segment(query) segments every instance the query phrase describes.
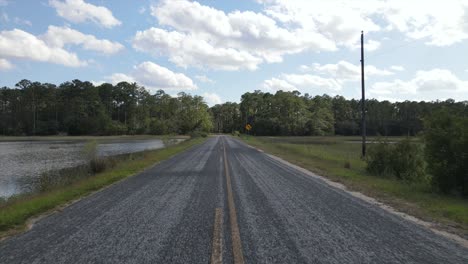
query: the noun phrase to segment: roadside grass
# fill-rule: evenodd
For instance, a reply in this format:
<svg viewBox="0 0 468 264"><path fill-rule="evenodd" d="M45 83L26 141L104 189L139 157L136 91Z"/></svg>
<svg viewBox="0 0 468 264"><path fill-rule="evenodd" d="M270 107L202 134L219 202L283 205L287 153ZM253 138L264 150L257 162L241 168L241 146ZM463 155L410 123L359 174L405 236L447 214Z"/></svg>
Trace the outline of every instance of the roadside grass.
<svg viewBox="0 0 468 264"><path fill-rule="evenodd" d="M57 208L100 189L113 183L133 175L163 160L167 159L196 145L203 143L207 139L203 138L199 138L189 140L161 149L139 153L135 155L131 155L129 159L120 161L112 168L85 178L81 179L66 186L57 187L47 191L36 194L23 195L10 199L6 202L0 203L0 238L13 234L24 229L29 219Z"/></svg>
<svg viewBox="0 0 468 264"><path fill-rule="evenodd" d="M399 180L393 177L386 177L371 175L366 171L366 162L361 159L361 144L351 143L360 139L356 137L262 137L242 136L243 140L249 144L304 168L326 177L334 181L342 183L352 190L364 193L394 207L399 210L427 221L435 221L443 224L453 232L468 234L468 200L458 197L448 196L435 193L428 182L411 182ZM398 141L404 139L401 137L390 137L389 141ZM420 141L416 138L411 141L418 142ZM370 138L371 141L378 138Z"/></svg>

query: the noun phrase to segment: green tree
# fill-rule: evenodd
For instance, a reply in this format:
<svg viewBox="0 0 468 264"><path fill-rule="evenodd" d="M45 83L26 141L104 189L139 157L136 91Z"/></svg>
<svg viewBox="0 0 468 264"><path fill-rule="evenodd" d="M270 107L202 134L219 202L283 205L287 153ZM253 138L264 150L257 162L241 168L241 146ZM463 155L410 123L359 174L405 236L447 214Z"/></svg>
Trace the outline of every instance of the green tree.
<svg viewBox="0 0 468 264"><path fill-rule="evenodd" d="M440 190L445 193L453 192L460 193L464 195L468 195L468 117L457 115L446 110L442 110L434 113L425 120L425 130L424 135L426 147L425 150L429 172L433 178L433 184Z"/></svg>

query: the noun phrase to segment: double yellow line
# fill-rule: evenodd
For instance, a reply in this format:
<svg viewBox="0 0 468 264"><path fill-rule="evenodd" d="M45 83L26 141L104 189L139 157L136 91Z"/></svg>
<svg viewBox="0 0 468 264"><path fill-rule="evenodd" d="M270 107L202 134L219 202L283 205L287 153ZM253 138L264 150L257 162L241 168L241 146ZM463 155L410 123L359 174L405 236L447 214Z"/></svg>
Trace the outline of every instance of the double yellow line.
<svg viewBox="0 0 468 264"><path fill-rule="evenodd" d="M236 207L235 206L229 169L229 165L227 157L225 144L225 140L223 139L224 167L226 182L227 195L229 215L231 233L232 247L232 251L235 264L244 264L244 260L240 235L237 219ZM222 208L216 208L215 213L215 222L213 236L212 252L211 259L211 263L222 263L222 217Z"/></svg>

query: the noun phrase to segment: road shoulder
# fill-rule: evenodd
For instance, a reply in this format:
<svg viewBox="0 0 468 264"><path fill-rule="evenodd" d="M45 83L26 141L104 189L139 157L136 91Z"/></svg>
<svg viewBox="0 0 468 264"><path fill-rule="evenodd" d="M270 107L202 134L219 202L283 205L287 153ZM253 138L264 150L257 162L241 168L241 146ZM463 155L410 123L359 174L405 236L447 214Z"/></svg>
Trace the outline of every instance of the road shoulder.
<svg viewBox="0 0 468 264"><path fill-rule="evenodd" d="M239 139L238 141L249 147L265 154L270 158L294 169L306 175L320 180L328 185L345 192L354 197L376 206L392 214L430 230L435 234L440 235L449 239L466 248L468 248L468 239L465 238L453 232L453 228L449 228L443 224L424 220L403 212L389 205L374 198L357 191L350 190L347 186L339 182L333 181L328 178L321 176L282 158L268 153L261 149L248 144L244 141Z"/></svg>

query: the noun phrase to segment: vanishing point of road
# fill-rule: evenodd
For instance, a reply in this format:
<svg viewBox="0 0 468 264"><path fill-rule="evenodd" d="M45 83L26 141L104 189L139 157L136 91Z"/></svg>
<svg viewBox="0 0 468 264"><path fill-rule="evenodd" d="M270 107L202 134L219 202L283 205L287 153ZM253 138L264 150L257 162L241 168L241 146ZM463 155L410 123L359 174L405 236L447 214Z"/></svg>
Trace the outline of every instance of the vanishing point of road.
<svg viewBox="0 0 468 264"><path fill-rule="evenodd" d="M83 199L62 210L40 220L28 231L0 242L0 263L223 263L468 263L468 249L427 229L347 193L244 144L238 140L227 136L210 137L204 144L192 148L169 159L135 176L131 177Z"/></svg>

